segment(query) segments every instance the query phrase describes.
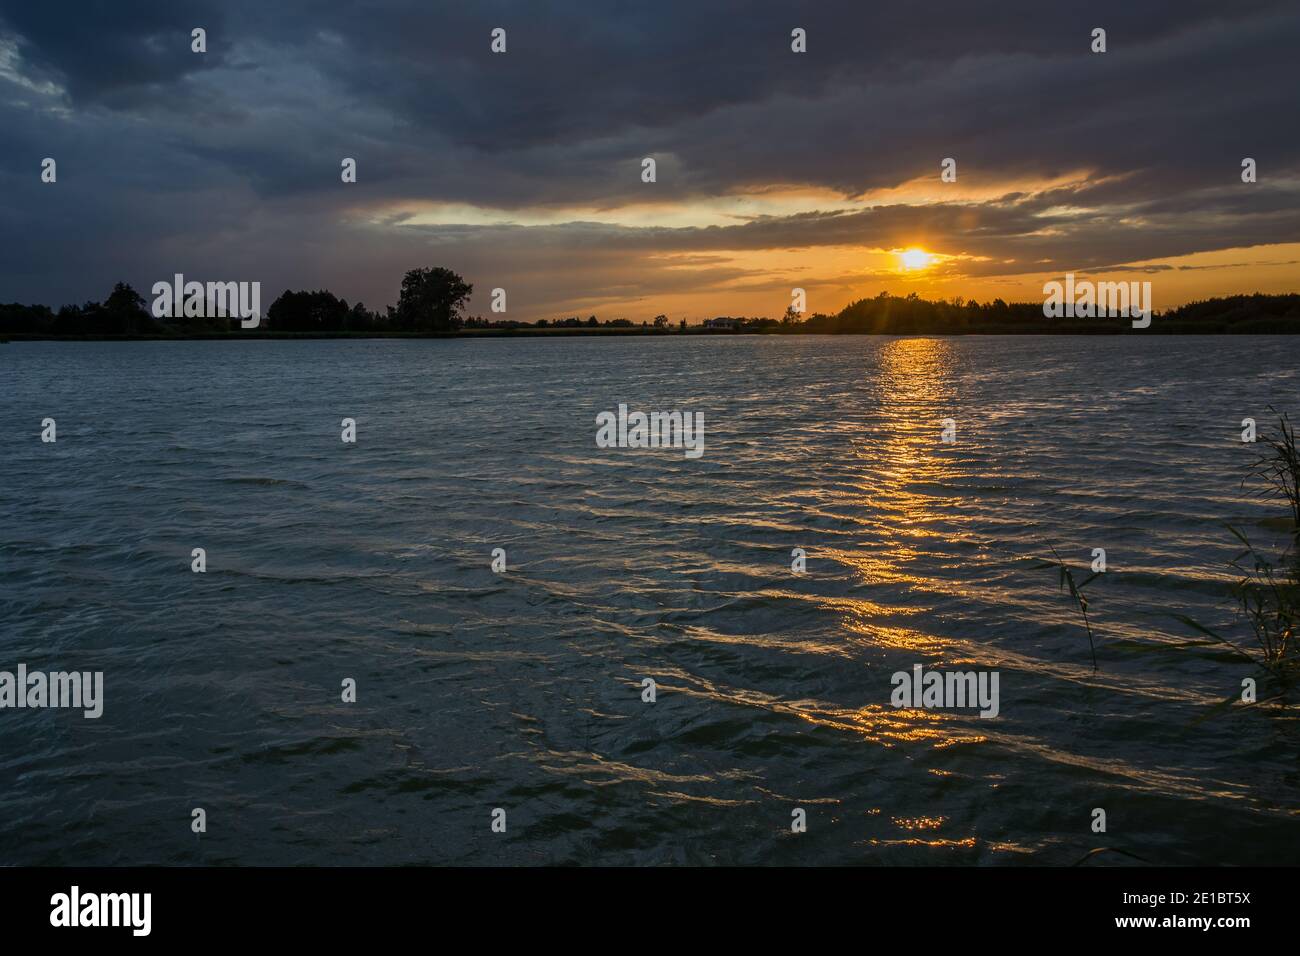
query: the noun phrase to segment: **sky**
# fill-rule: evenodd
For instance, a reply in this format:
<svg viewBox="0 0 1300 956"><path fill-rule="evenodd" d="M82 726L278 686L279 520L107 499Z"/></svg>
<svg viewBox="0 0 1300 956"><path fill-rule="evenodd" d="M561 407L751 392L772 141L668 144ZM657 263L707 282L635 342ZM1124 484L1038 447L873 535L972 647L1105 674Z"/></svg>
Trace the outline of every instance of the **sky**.
<svg viewBox="0 0 1300 956"><path fill-rule="evenodd" d="M104 298L116 280L147 290L178 272L198 281L261 281L265 305L283 289L323 288L376 309L394 303L405 270L445 265L475 285L468 313L525 320L566 316L697 321L716 315L779 317L801 287L810 312L830 312L878 292L1041 302L1043 282L1064 276L1151 281L1156 310L1223 293L1300 291L1300 87L1295 74L1300 8L1293 0L929 3L490 0L343 3L249 0L68 3L0 0L0 300L57 304ZM491 289L506 289L507 314L490 314ZM57 182L41 182L43 158L57 160ZM341 161L356 159L357 182L342 183ZM191 51L193 28L206 30L207 53ZM1257 182L1242 183L1242 159L1256 160ZM1091 52L1096 27L1106 29L1106 53ZM791 51L793 29L805 30L807 52ZM506 52L491 51L493 29L505 29ZM956 182L940 180L945 158L956 160ZM655 182L643 182L644 158L655 159Z"/></svg>

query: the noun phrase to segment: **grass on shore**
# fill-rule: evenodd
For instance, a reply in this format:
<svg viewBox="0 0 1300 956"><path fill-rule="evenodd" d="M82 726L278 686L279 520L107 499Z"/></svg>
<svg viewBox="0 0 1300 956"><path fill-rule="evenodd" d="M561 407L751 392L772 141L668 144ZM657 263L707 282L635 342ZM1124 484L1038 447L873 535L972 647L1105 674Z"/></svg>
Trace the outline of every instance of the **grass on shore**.
<svg viewBox="0 0 1300 956"><path fill-rule="evenodd" d="M1300 443L1287 415L1269 407L1278 418L1275 430L1260 436L1261 451L1241 485L1260 484L1259 495L1286 504L1289 542L1280 555L1270 556L1259 549L1239 528L1225 525L1244 547L1229 564L1238 574L1231 591L1239 616L1254 636L1254 645L1235 641L1182 613L1173 617L1211 640L1207 642L1222 646L1234 659L1254 665L1275 680L1279 691L1266 702L1280 700L1300 678ZM1096 645L1084 589L1101 574L1094 573L1080 584L1053 547L1054 560L1038 563L1036 569L1056 569L1060 590L1066 590L1079 609L1092 652L1093 670L1097 670ZM1241 692L1235 692L1211 712L1227 708L1242 702Z"/></svg>

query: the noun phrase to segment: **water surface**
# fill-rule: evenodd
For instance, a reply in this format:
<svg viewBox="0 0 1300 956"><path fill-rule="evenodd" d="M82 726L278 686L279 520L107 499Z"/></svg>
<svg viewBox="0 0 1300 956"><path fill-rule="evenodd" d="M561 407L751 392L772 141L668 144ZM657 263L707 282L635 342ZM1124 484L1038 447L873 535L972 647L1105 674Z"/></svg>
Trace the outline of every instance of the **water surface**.
<svg viewBox="0 0 1300 956"><path fill-rule="evenodd" d="M1231 629L1229 522L1269 542L1282 510L1238 487L1254 450L1239 440L1242 417L1268 418L1269 402L1300 415L1298 363L1285 337L859 337L22 343L0 347L0 565L0 668L104 670L107 702L99 721L66 711L0 710L0 864L426 864L661 863L1072 864L1097 846L1118 847L1158 864L1294 862L1300 845L1296 722L1258 709L1193 723L1254 671L1200 646L1174 612ZM1001 715L892 709L890 674L915 665L1000 672ZM595 448L595 415L618 407L704 412L705 456ZM1079 570L1104 546L1111 570L1091 588L1099 672L1077 611L1034 562L1054 547ZM42 418L57 419L58 443L40 443ZM808 833L790 834L792 808L807 810ZM341 418L356 418L357 444L340 442ZM807 549L807 574L790 573L793 547ZM207 549L207 573L190 573L192 548ZM489 831L493 807L507 809L507 833ZM957 421L957 443L938 442L944 417ZM1090 832L1094 807L1108 811L1108 833ZM208 833L191 833L192 808L206 809ZM642 678L658 681L657 703L641 702ZM488 567L495 547L508 552L505 576ZM340 683L357 680L358 702L340 702Z"/></svg>

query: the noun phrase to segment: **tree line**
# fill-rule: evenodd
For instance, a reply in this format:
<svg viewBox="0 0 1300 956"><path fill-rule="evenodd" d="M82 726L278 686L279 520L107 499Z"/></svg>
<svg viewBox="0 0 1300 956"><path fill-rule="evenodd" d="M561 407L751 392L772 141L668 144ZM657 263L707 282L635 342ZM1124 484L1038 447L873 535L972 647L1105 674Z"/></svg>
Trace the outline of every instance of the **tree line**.
<svg viewBox="0 0 1300 956"><path fill-rule="evenodd" d="M283 291L268 308L259 330L293 334L450 334L465 330L636 328L636 323L623 317L599 321L595 315L526 321L465 316L465 305L474 287L451 269L436 267L409 270L402 280L397 305L376 312L325 291ZM959 298L931 301L912 294L902 297L883 292L873 298L859 299L833 314L818 313L804 318L788 308L781 318L720 316L711 323L719 329L741 333L780 334L820 333L843 334L1083 333L1129 330L1129 318L1046 318L1042 302L1008 303L999 298L986 303ZM161 336L215 335L239 330L239 318L211 316L155 317L144 298L127 283L118 282L106 300L52 309L43 305L0 304L0 335L44 337ZM1300 294L1254 294L1211 298L1157 313L1151 332L1219 332L1300 333ZM685 321L675 325L663 314L638 324L646 330L685 330Z"/></svg>
<svg viewBox="0 0 1300 956"><path fill-rule="evenodd" d="M287 333L452 333L465 326L464 307L474 287L452 270L437 267L412 269L402 279L397 306L388 306L383 313L370 310L361 302L350 304L327 290L282 292L269 307L258 328ZM144 298L130 284L118 282L105 302L87 302L81 305L64 305L56 311L45 305L0 304L0 334L47 336L107 336L204 335L240 330L239 317L215 315L215 308L203 308L204 315L156 316Z"/></svg>

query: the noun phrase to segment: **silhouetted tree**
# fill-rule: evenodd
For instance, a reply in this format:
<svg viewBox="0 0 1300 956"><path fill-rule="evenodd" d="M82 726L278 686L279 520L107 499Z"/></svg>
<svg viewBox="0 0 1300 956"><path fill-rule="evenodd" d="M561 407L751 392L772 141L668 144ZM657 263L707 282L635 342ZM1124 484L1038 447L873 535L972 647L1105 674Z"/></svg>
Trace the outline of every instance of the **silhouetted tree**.
<svg viewBox="0 0 1300 956"><path fill-rule="evenodd" d="M147 309L144 298L129 284L118 282L100 310L102 318L102 327L96 331L102 334L111 334L134 335L157 331L157 325Z"/></svg>
<svg viewBox="0 0 1300 956"><path fill-rule="evenodd" d="M48 306L40 305L23 306L17 303L0 304L0 333L13 333L38 335L53 333L55 321L54 312Z"/></svg>
<svg viewBox="0 0 1300 956"><path fill-rule="evenodd" d="M407 272L403 278L398 305L395 311L398 328L407 331L453 331L462 325L461 312L468 297L472 294L473 286L465 282L462 277L449 269L439 267L414 269Z"/></svg>
<svg viewBox="0 0 1300 956"><path fill-rule="evenodd" d="M286 290L272 304L267 312L267 321L270 328L277 331L308 332L342 331L346 328L351 312L345 300L340 300L328 291L296 292Z"/></svg>
<svg viewBox="0 0 1300 956"><path fill-rule="evenodd" d="M99 303L88 302L80 307L68 304L60 307L56 315L53 330L58 335L67 335L71 336L91 334L91 320L97 317L100 307Z"/></svg>
<svg viewBox="0 0 1300 956"><path fill-rule="evenodd" d="M344 329L354 332L375 331L381 324L379 317L365 308L364 304L358 301L347 314L344 320Z"/></svg>

